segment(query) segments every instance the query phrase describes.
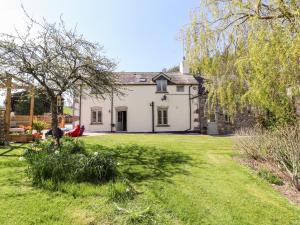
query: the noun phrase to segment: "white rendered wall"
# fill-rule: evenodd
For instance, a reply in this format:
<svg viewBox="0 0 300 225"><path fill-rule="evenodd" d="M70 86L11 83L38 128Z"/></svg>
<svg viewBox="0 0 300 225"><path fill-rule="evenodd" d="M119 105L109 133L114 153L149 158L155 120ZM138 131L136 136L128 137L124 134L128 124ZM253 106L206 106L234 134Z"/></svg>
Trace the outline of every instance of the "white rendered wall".
<svg viewBox="0 0 300 225"><path fill-rule="evenodd" d="M119 96L121 97L114 96L114 102L113 123L116 123L116 107L127 107L127 132L152 132L152 109L150 105L153 100L155 106L154 110L155 120L155 132L184 131L190 128L190 120L189 97L188 93L189 89L189 85L185 85L185 92L176 92L176 85L168 85L168 91L166 100L162 101L161 99L166 93L156 93L156 85L126 85L125 96ZM81 118L81 122L85 127L87 132L107 132L111 131L111 101L108 97L104 100L84 96L82 97ZM168 127L161 127L157 126L157 107L162 106L168 107ZM102 107L102 112L103 124L91 125L91 107L95 106ZM194 112L197 107L197 102L195 98L191 103L192 109L192 130L194 125ZM191 88L192 96L196 96L197 92L196 88Z"/></svg>

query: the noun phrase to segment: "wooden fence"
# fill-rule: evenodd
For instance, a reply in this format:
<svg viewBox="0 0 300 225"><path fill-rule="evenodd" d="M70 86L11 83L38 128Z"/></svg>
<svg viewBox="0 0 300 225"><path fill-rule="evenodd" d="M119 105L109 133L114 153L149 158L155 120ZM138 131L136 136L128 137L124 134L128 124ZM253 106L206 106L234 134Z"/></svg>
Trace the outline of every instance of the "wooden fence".
<svg viewBox="0 0 300 225"><path fill-rule="evenodd" d="M17 126L17 127L22 126L30 126L30 117L27 115L16 115L12 118L11 119L11 124ZM33 117L33 120L43 121L47 124L47 128L50 128L51 126L51 118L50 116L38 115Z"/></svg>
<svg viewBox="0 0 300 225"><path fill-rule="evenodd" d="M16 115L11 119L11 123L12 125L17 127L22 126L29 126L30 124L30 117L27 115ZM50 128L51 126L51 116L49 115L37 115L33 117L33 121L37 120L38 121L43 121L47 124L47 128ZM70 117L66 117L65 119L65 123L72 123L77 118ZM62 119L61 115L59 118L59 123L61 123Z"/></svg>

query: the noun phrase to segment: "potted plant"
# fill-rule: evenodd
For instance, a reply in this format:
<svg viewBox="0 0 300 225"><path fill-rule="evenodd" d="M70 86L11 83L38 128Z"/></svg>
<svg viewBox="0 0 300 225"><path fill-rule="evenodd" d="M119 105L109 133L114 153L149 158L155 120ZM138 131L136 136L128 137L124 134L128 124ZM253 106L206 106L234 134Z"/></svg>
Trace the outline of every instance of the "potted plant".
<svg viewBox="0 0 300 225"><path fill-rule="evenodd" d="M35 139L39 139L42 138L42 130L44 130L47 126L46 122L42 121L35 120L34 122L33 120L32 129L37 131L36 132L36 133L33 134L33 136Z"/></svg>

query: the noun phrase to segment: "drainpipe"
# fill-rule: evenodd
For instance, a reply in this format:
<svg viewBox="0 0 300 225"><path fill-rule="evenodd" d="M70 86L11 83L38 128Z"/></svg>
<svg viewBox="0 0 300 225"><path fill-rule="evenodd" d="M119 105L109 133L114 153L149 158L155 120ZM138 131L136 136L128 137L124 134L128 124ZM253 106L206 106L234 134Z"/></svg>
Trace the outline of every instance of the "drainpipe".
<svg viewBox="0 0 300 225"><path fill-rule="evenodd" d="M192 101L191 96L191 87L192 87L190 84L189 89L189 106L190 120L190 125L189 130L191 130L192 126L192 116L191 101Z"/></svg>
<svg viewBox="0 0 300 225"><path fill-rule="evenodd" d="M82 85L80 85L80 92L79 96L80 94L79 99L79 124L81 127L81 118L82 104Z"/></svg>
<svg viewBox="0 0 300 225"><path fill-rule="evenodd" d="M113 112L114 100L114 94L112 89L111 103L111 130L112 134L114 131L113 116Z"/></svg>
<svg viewBox="0 0 300 225"><path fill-rule="evenodd" d="M200 135L202 132L202 124L200 111L200 107L202 98L200 97L203 95L199 95L198 98L198 117L199 125L199 129Z"/></svg>
<svg viewBox="0 0 300 225"><path fill-rule="evenodd" d="M75 119L74 121L75 115L75 107L76 103L75 105L76 101L76 97L74 93L73 95L73 100L72 104L73 110L72 115L73 119L72 120L72 126L75 127Z"/></svg>
<svg viewBox="0 0 300 225"><path fill-rule="evenodd" d="M152 108L152 133L155 133L154 117L154 104L153 100L150 104L150 105Z"/></svg>

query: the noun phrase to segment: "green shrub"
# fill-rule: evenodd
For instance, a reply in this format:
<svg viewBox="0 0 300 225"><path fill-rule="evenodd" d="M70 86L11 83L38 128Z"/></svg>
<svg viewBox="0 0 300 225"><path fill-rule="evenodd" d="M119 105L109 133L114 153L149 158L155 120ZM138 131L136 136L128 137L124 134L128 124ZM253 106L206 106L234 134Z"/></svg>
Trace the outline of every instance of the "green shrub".
<svg viewBox="0 0 300 225"><path fill-rule="evenodd" d="M99 183L106 182L115 178L117 174L116 163L112 155L107 152L88 153L86 150L84 145L81 141L65 138L61 143L60 148L54 149L53 141L49 140L44 142L38 143L31 145L25 154L25 157L28 163L27 175L31 178L34 185L42 186L49 181L56 185L62 182L84 182Z"/></svg>
<svg viewBox="0 0 300 225"><path fill-rule="evenodd" d="M80 153L86 155L87 153L85 145L83 141L78 139L73 139L72 137L66 136L64 136L60 139L61 145L62 146L64 147L59 150L72 154Z"/></svg>
<svg viewBox="0 0 300 225"><path fill-rule="evenodd" d="M274 174L270 171L266 169L261 169L260 171L259 169L258 175L262 178L269 182L269 183L279 185L283 185L283 182L278 176Z"/></svg>
<svg viewBox="0 0 300 225"><path fill-rule="evenodd" d="M79 181L90 182L94 182L98 183L102 182L106 182L115 178L117 174L115 159L111 154L104 152L94 152L94 153L86 156L86 158L81 158L81 166L77 170L76 176Z"/></svg>

